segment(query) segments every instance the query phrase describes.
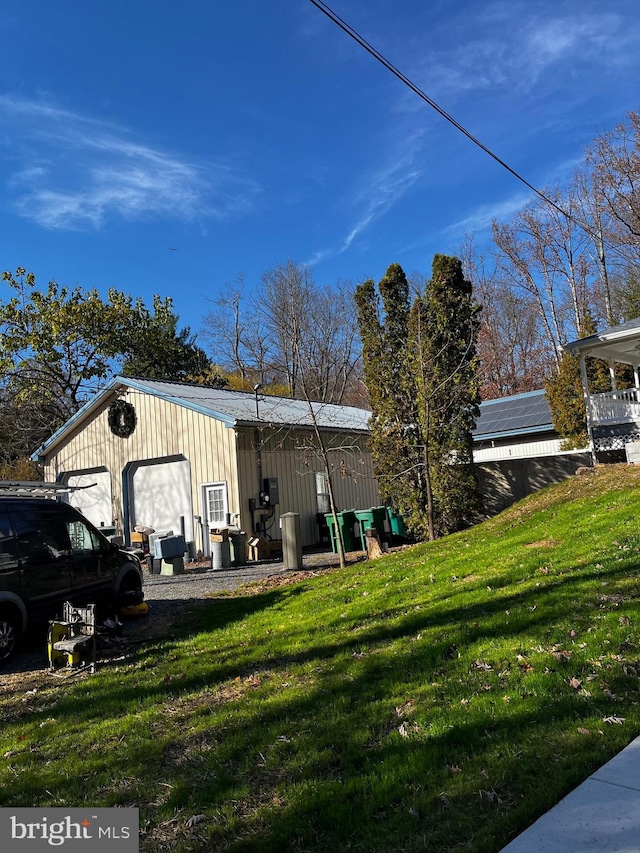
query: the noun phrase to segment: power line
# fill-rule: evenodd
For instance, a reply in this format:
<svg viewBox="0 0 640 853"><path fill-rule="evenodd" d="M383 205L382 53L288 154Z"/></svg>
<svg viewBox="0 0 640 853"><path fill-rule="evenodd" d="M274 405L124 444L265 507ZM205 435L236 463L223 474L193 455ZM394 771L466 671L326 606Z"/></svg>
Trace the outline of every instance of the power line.
<svg viewBox="0 0 640 853"><path fill-rule="evenodd" d="M388 60L383 54L370 44L352 27L338 15L325 3L320 0L309 0L316 7L374 58L466 137L544 201L588 233L592 238L593 235L585 226L528 181L490 149L448 113Z"/></svg>

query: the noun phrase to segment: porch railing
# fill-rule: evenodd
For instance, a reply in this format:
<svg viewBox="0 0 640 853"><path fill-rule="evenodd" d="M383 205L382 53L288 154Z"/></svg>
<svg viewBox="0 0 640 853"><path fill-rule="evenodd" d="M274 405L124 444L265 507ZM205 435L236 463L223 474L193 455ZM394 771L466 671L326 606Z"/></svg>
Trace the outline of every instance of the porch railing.
<svg viewBox="0 0 640 853"><path fill-rule="evenodd" d="M619 391L615 391L591 395L591 408L592 422L596 424L640 422L640 389L634 388Z"/></svg>

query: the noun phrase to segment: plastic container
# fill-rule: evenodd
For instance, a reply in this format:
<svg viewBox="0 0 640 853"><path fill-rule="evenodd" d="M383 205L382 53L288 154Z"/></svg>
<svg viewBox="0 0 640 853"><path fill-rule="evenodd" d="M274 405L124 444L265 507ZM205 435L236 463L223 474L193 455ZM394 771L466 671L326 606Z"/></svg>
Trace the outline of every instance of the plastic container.
<svg viewBox="0 0 640 853"><path fill-rule="evenodd" d="M359 523L354 511L349 510L337 513L337 518L345 552L361 550L361 537L359 531ZM334 516L329 512L325 517L327 521L332 549L334 553L338 553L338 547L337 534L334 523Z"/></svg>
<svg viewBox="0 0 640 853"><path fill-rule="evenodd" d="M365 531L368 529L375 529L381 542L388 540L389 536L389 524L387 520L387 508L383 506L379 506L364 510L356 510L355 514L359 524L362 549L366 549Z"/></svg>
<svg viewBox="0 0 640 853"><path fill-rule="evenodd" d="M154 542L154 557L162 559L169 559L174 557L183 556L187 549L184 536L180 535L173 535L156 539Z"/></svg>
<svg viewBox="0 0 640 853"><path fill-rule="evenodd" d="M230 531L229 536L231 555L231 564L236 567L246 566L247 561L247 534L243 531L234 532Z"/></svg>
<svg viewBox="0 0 640 853"><path fill-rule="evenodd" d="M408 539L407 531L402 515L393 511L391 508L387 508L389 524L392 538L404 540Z"/></svg>

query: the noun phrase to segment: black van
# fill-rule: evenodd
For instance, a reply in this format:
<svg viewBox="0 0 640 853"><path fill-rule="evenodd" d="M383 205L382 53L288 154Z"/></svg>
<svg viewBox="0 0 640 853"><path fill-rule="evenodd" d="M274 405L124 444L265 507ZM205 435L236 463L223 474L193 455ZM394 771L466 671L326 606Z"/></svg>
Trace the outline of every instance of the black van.
<svg viewBox="0 0 640 853"><path fill-rule="evenodd" d="M93 602L104 613L113 612L124 600L136 597L142 601L142 574L139 561L136 556L121 550L110 542L86 519L70 505L49 498L0 497L0 663L8 660L13 653L20 637L32 626L45 624L62 612L63 602L68 601L79 607Z"/></svg>

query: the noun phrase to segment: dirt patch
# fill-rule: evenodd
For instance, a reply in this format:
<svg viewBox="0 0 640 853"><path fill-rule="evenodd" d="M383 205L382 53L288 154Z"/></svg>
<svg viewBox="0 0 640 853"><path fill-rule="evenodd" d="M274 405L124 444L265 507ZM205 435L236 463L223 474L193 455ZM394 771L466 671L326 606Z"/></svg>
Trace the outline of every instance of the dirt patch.
<svg viewBox="0 0 640 853"><path fill-rule="evenodd" d="M525 544L524 547L530 549L549 548L553 548L558 546L562 543L560 541L552 539L545 539Z"/></svg>
<svg viewBox="0 0 640 853"><path fill-rule="evenodd" d="M257 580L249 582L230 594L233 597L241 597L248 594L254 594L297 583L335 571L336 567L332 566L310 570L302 570L281 575L273 575Z"/></svg>

